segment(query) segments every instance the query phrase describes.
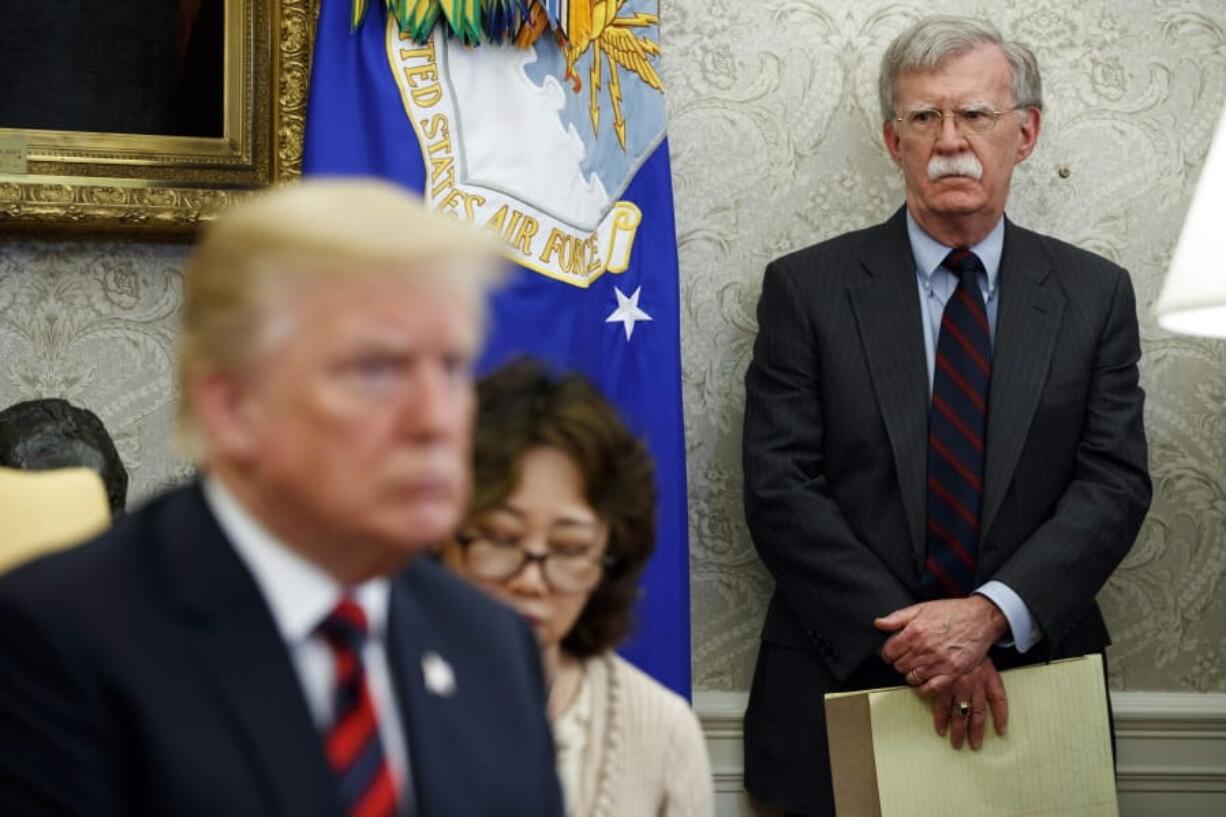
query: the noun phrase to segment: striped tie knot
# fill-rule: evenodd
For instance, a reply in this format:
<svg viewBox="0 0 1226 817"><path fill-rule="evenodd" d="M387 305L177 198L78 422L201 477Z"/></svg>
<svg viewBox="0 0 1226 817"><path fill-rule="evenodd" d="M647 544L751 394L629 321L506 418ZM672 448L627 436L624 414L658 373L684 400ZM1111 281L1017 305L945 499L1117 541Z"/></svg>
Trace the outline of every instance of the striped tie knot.
<svg viewBox="0 0 1226 817"><path fill-rule="evenodd" d="M334 649L345 649L359 652L366 639L368 632L367 619L363 608L348 596L342 598L327 616L318 624L318 631Z"/></svg>
<svg viewBox="0 0 1226 817"><path fill-rule="evenodd" d="M963 285L970 286L966 280L969 274L972 282L976 282L974 277L976 273L984 271L984 266L980 258L968 248L962 247L950 251L942 263L946 268L955 273Z"/></svg>

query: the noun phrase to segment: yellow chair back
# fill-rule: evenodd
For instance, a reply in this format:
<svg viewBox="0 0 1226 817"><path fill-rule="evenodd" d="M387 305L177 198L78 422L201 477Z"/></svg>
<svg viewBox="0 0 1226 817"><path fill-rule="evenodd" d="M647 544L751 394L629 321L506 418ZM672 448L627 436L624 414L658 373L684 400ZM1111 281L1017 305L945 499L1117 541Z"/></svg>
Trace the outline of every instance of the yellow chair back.
<svg viewBox="0 0 1226 817"><path fill-rule="evenodd" d="M0 467L0 573L37 556L81 542L104 530L110 522L110 513L104 485L100 477L89 468L72 468L43 471L26 471Z"/></svg>

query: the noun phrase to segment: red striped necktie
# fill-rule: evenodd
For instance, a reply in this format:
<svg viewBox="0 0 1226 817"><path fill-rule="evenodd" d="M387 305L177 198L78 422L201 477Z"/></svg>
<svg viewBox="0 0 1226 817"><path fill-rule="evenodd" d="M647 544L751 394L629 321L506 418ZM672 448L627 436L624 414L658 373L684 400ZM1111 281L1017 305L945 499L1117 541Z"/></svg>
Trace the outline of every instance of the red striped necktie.
<svg viewBox="0 0 1226 817"><path fill-rule="evenodd" d="M396 810L394 786L380 739L374 706L361 658L361 649L367 635L367 622L363 608L346 596L320 624L318 630L333 652L335 667L334 721L325 738L326 755L336 778L341 804L347 817L390 817Z"/></svg>
<svg viewBox="0 0 1226 817"><path fill-rule="evenodd" d="M983 490L985 437L991 365L991 339L988 318L977 275L985 269L979 258L967 248L951 251L942 264L959 278L958 286L945 306L936 348L929 430L927 489L927 556L922 581L931 598L967 596L974 588Z"/></svg>

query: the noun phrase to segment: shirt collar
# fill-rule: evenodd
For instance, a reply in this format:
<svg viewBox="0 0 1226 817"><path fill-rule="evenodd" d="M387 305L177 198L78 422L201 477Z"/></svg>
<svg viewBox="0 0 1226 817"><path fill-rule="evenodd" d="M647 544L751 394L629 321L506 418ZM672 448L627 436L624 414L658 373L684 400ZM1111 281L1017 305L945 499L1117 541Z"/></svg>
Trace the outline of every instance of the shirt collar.
<svg viewBox="0 0 1226 817"><path fill-rule="evenodd" d="M917 223L908 209L906 213L906 223L910 243L919 274L928 280L932 277L950 251L954 248L943 245L930 235ZM1004 220L1003 215L990 233L981 241L970 248L980 259L986 271L990 291L995 291L1003 251L1004 231Z"/></svg>
<svg viewBox="0 0 1226 817"><path fill-rule="evenodd" d="M205 476L202 487L205 499L223 531L254 578L271 611L283 639L290 644L299 643L312 636L315 628L346 593L346 589L318 566L280 541L246 510L217 477ZM349 595L364 609L372 636L381 638L386 626L389 591L387 578L375 578L349 590Z"/></svg>

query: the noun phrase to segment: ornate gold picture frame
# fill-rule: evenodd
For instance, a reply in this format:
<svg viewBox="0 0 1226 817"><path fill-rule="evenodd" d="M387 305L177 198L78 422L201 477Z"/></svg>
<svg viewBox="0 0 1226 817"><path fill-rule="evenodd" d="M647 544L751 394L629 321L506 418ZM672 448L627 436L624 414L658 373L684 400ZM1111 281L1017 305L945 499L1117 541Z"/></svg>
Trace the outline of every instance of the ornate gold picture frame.
<svg viewBox="0 0 1226 817"><path fill-rule="evenodd" d="M300 174L310 55L319 0L223 0L224 69L221 137L185 136L0 128L0 231L120 233L189 237L214 211L250 191ZM18 80L37 83L37 76Z"/></svg>

